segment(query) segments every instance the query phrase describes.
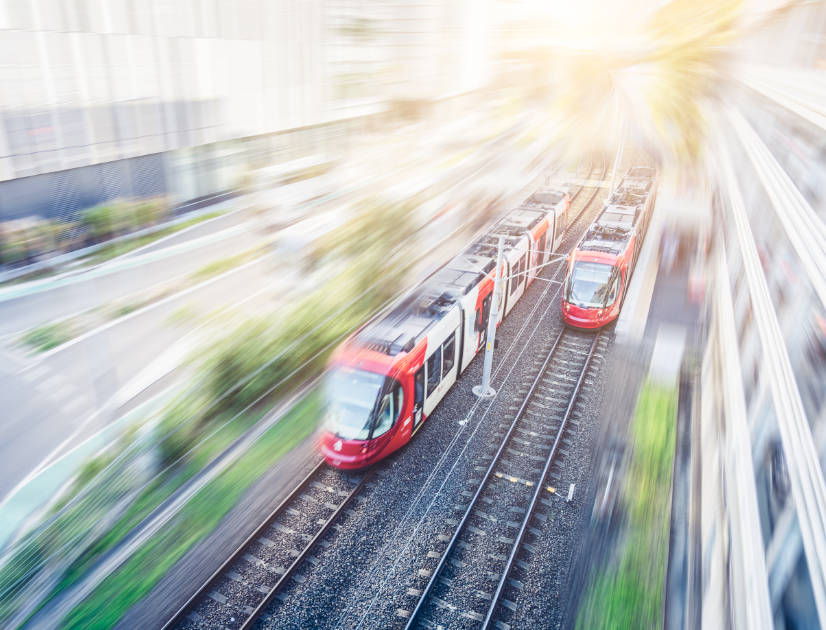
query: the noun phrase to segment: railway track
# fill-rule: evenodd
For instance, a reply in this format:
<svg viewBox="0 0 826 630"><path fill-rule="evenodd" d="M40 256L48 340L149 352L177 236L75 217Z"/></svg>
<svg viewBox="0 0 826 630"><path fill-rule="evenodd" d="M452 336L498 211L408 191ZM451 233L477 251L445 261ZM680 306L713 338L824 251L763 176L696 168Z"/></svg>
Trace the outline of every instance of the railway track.
<svg viewBox="0 0 826 630"><path fill-rule="evenodd" d="M570 219L567 230L569 233L579 221L585 212L591 205L599 191L599 187L594 187L592 192L587 201L581 207L577 214ZM608 161L603 159L599 180L604 179L607 169ZM575 193L571 197L573 203L582 192L586 186L584 182L577 189ZM584 179L586 180L590 179L594 171L595 167L593 162L590 162L588 172Z"/></svg>
<svg viewBox="0 0 826 630"><path fill-rule="evenodd" d="M305 563L318 564L312 551L329 544L324 537L341 519L376 470L358 474L347 474L319 463L264 521L198 589L164 626L163 630L216 627L245 630L254 626L289 582L295 578ZM569 223L570 231L590 206L598 192L596 188ZM571 198L578 198L586 186L580 185ZM593 162L588 168L588 179L596 168ZM603 162L602 177L607 168Z"/></svg>
<svg viewBox="0 0 826 630"><path fill-rule="evenodd" d="M177 612L162 630L214 628L245 629L251 628L290 580L298 577L298 571L306 561L314 565L319 561L311 554L318 548L326 545L325 535L336 525L371 477L373 473L348 474L319 463L302 481Z"/></svg>
<svg viewBox="0 0 826 630"><path fill-rule="evenodd" d="M517 609L517 600L530 564L533 546L529 538L541 535L542 525L553 517L554 502L566 500L567 487L558 492L560 465L568 451L570 429L578 425L577 408L582 389L590 369L601 357L607 338L599 333L585 333L563 328L555 339L518 407L512 407L514 414L509 423L501 427L496 435L501 438L496 452L484 454L482 459L490 461L483 473L474 493L467 490L461 494L471 497L451 537L440 536L443 547L428 554L435 564L420 571L421 579L407 590L415 603L410 612L401 610L397 614L407 617L406 628L509 628L508 619Z"/></svg>

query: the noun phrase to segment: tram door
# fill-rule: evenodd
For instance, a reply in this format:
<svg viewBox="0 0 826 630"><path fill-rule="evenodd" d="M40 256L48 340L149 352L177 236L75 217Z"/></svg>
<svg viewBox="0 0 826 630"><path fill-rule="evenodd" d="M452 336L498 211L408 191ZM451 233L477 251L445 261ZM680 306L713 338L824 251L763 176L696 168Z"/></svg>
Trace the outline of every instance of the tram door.
<svg viewBox="0 0 826 630"><path fill-rule="evenodd" d="M542 270L536 268L537 266L545 263L547 258L548 236L548 232L553 229L550 227L545 230L540 238L538 245L538 250L532 260L530 277L532 278L540 274Z"/></svg>
<svg viewBox="0 0 826 630"><path fill-rule="evenodd" d="M413 425L412 429L414 432L421 422L423 417L424 393L424 363L417 371L414 376L414 395L413 418Z"/></svg>
<svg viewBox="0 0 826 630"><path fill-rule="evenodd" d="M481 307L479 311L479 318L477 322L477 328L479 331L479 342L477 348L477 350L483 347L485 343L491 308L492 297L493 293L491 292L484 298L483 298Z"/></svg>

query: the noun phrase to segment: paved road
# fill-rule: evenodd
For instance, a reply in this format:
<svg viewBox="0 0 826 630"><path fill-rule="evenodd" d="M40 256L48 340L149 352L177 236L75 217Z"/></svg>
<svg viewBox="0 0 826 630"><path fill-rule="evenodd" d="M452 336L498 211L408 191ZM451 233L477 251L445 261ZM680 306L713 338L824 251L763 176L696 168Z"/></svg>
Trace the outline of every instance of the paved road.
<svg viewBox="0 0 826 630"><path fill-rule="evenodd" d="M248 264L221 277L111 323L56 350L36 358L34 365L20 365L19 359L0 343L0 373L4 378L0 391L0 407L7 417L4 436L12 436L0 443L0 499L41 465L100 431L117 417L110 405L117 395L121 403L154 378L152 373L174 369L204 339L189 329L170 325L170 316L183 305L191 304L202 314L226 306L265 304L271 308L289 298L288 278L275 276L272 261L264 259ZM235 254L262 242L263 230L257 221L238 213L201 226L186 235L118 260L115 270L97 269L82 276L52 283L50 290L29 292L4 301L0 294L0 337L122 297L168 279L172 269L176 276L188 275L211 260ZM472 180L480 168L487 173L496 171L502 147L499 143L458 162L444 172L444 186ZM465 216L446 216L427 227L419 236L428 247L467 220ZM319 203L315 213L338 208L353 197ZM395 177L389 169L367 187L367 192L381 190L382 182ZM161 378L161 386L175 383L189 373L178 371ZM230 235L198 247L198 240L220 237ZM421 178L422 172L414 167L412 177ZM461 246L451 243L450 253Z"/></svg>
<svg viewBox="0 0 826 630"><path fill-rule="evenodd" d="M251 223L244 223L224 232L206 237L208 241L192 241L165 250L152 252L131 258L117 260L89 271L62 275L43 285L33 283L8 287L0 291L0 336L18 333L35 326L69 316L84 310L109 303L176 277L185 277L197 271L209 262L237 254L254 247L262 237Z"/></svg>
<svg viewBox="0 0 826 630"><path fill-rule="evenodd" d="M210 332L208 328L174 324L172 315L184 305L195 313L206 314L225 306L254 308L255 303L270 299L274 293L287 296L286 288L273 277L271 260L262 258L92 331L46 354L34 357L30 363L23 363L8 349L4 350L6 361L2 361L4 383L0 390L0 404L9 416L3 430L13 439L0 441L0 498L49 458L53 459L81 443L109 424L117 416L116 408L162 375L164 384L169 385L174 377L165 376L188 358ZM54 451L60 445L60 454Z"/></svg>
<svg viewBox="0 0 826 630"><path fill-rule="evenodd" d="M96 406L94 399L74 387L62 374L45 371L21 372L19 365L9 353L0 348L0 378L2 382L0 389L0 407L3 411L3 439L0 443L0 497L4 497L42 458L61 443L66 436L74 430L83 416L93 412ZM35 441L38 445L36 451L30 448Z"/></svg>

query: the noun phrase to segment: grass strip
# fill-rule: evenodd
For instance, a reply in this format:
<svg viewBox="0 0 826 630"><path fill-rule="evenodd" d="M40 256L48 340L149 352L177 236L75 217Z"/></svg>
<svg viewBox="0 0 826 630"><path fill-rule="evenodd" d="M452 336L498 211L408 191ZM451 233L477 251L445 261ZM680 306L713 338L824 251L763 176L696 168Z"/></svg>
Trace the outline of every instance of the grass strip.
<svg viewBox="0 0 826 630"><path fill-rule="evenodd" d="M215 457L227 448L250 426L256 422L263 416L262 412L250 413L248 418L239 418L238 422L228 423L201 445L172 477L159 478L145 489L108 531L81 555L67 568L58 584L45 602L50 600L82 578L100 556L113 548L156 508L160 505L185 483L199 472Z"/></svg>
<svg viewBox="0 0 826 630"><path fill-rule="evenodd" d="M195 225L225 214L227 211L214 211L162 229L156 232L136 237L115 243L110 243L98 250L80 258L79 261L82 265L87 266L103 263L116 257L127 253ZM54 276L62 272L63 268L49 268L30 272L19 277L0 283L0 287L16 285Z"/></svg>
<svg viewBox="0 0 826 630"><path fill-rule="evenodd" d="M81 260L88 264L99 264L125 254L193 226L222 215L226 211L214 211L162 229L156 232L109 244L86 257Z"/></svg>
<svg viewBox="0 0 826 630"><path fill-rule="evenodd" d="M578 613L576 628L580 630L619 630L627 628L659 628L662 622L663 590L668 551L672 472L675 444L676 405L677 391L645 383L641 389L631 427L632 450L622 492L627 521L615 562L599 570L589 586Z"/></svg>
<svg viewBox="0 0 826 630"><path fill-rule="evenodd" d="M21 336L20 341L37 352L45 352L65 343L73 338L76 334L72 327L65 321L59 321L35 327L26 332Z"/></svg>
<svg viewBox="0 0 826 630"><path fill-rule="evenodd" d="M189 277L195 281L202 281L226 272L239 266L259 256L264 252L264 248L257 246L237 254L212 261L206 264L192 273Z"/></svg>
<svg viewBox="0 0 826 630"><path fill-rule="evenodd" d="M213 480L186 503L177 516L156 535L148 541L124 564L107 578L80 604L71 611L62 622L60 627L68 629L111 628L127 610L149 592L178 559L194 545L211 533L225 515L235 506L249 486L282 457L314 431L320 418L320 396L313 392L300 401L284 418L271 428L253 445L248 453Z"/></svg>

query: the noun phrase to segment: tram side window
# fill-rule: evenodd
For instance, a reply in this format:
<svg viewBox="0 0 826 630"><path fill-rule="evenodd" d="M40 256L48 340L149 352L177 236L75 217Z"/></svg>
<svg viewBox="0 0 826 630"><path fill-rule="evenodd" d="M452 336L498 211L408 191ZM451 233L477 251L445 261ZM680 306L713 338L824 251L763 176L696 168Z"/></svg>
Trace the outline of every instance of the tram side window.
<svg viewBox="0 0 826 630"><path fill-rule="evenodd" d="M414 399L415 402L420 403L424 398L424 370L420 368L415 375L414 388L415 386Z"/></svg>
<svg viewBox="0 0 826 630"><path fill-rule="evenodd" d="M431 395L438 385L441 379L441 368L442 348L440 345L433 354L427 360L427 396Z"/></svg>
<svg viewBox="0 0 826 630"><path fill-rule="evenodd" d="M538 260L542 259L546 252L548 236L549 229L546 229L543 233L538 243Z"/></svg>
<svg viewBox="0 0 826 630"><path fill-rule="evenodd" d="M511 279L510 294L514 294L522 281L522 277L524 257L518 261L518 263L512 268Z"/></svg>
<svg viewBox="0 0 826 630"><path fill-rule="evenodd" d="M394 420L400 414L403 404L403 391L401 386L397 381L393 390L394 404Z"/></svg>
<svg viewBox="0 0 826 630"><path fill-rule="evenodd" d="M395 407L392 393L388 393L383 397L377 416L376 425L373 433L373 437L377 437L387 432L392 426L395 419Z"/></svg>
<svg viewBox="0 0 826 630"><path fill-rule="evenodd" d="M447 341L442 345L443 359L443 367L442 372L444 376L449 373L453 366L455 361L455 333L451 333L451 334Z"/></svg>
<svg viewBox="0 0 826 630"><path fill-rule="evenodd" d="M612 305L616 298L620 282L620 274L617 270L614 275L614 280L612 284L605 303L607 305Z"/></svg>

